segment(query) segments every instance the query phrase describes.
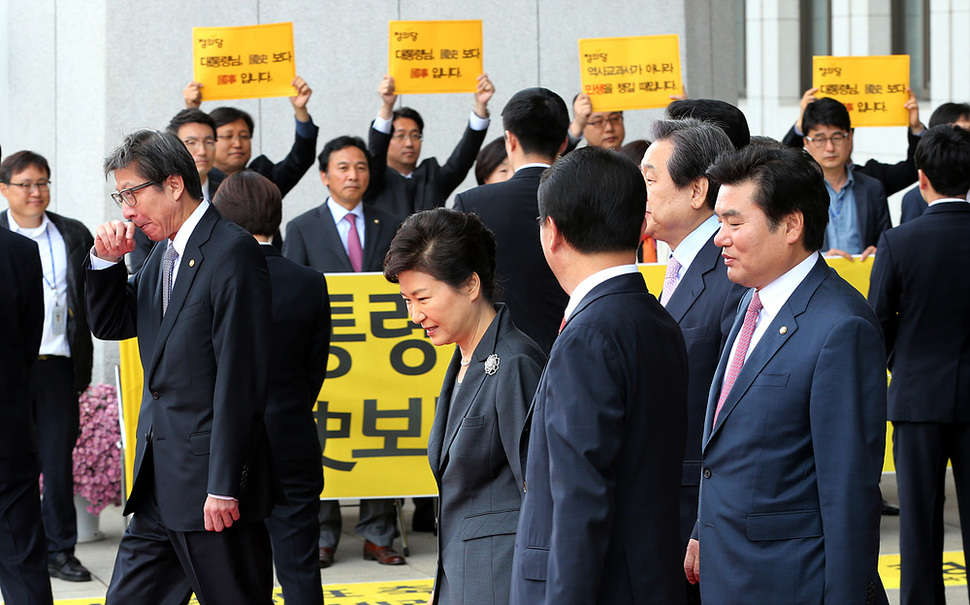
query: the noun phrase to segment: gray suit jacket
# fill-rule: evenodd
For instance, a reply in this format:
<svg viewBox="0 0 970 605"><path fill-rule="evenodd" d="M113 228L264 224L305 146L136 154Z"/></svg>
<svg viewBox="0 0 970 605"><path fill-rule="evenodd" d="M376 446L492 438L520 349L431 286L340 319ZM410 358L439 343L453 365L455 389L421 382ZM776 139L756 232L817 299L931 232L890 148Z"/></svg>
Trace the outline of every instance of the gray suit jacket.
<svg viewBox="0 0 970 605"><path fill-rule="evenodd" d="M438 523L439 558L435 581L435 602L440 605L470 602L500 604L508 603L514 542L519 514L523 474L520 443L528 409L547 358L532 340L514 326L507 308L500 304L498 314L478 344L453 405L451 399L462 356L457 347L443 384L428 445L429 462L437 481L440 495L440 511ZM490 374L493 354L498 361L497 370Z"/></svg>
<svg viewBox="0 0 970 605"><path fill-rule="evenodd" d="M299 264L311 267L322 272L353 272L352 265L340 239L329 206L325 203L293 219L288 223L282 252L284 256ZM363 271L382 271L383 261L393 237L401 220L392 214L365 205L364 209L365 225L363 259Z"/></svg>

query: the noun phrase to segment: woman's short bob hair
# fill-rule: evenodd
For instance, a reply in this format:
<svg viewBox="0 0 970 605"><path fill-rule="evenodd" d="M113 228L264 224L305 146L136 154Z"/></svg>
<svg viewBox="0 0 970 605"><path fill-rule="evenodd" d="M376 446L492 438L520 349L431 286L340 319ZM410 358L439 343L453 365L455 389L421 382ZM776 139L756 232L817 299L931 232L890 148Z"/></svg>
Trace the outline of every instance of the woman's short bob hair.
<svg viewBox="0 0 970 605"><path fill-rule="evenodd" d="M437 208L416 213L406 219L393 239L384 261L384 275L389 282L398 283L398 276L405 271L417 271L425 273L457 290L466 284L473 274L478 274L483 298L489 303L495 303L495 289L496 244L494 236L477 215L444 208Z"/></svg>

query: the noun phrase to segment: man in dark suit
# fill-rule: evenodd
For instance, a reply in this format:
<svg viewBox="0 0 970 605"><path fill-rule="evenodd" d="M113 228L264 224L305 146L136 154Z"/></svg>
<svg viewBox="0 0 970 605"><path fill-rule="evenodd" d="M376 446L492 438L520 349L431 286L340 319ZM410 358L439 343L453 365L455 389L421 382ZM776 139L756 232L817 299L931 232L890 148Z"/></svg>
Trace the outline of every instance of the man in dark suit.
<svg viewBox="0 0 970 605"><path fill-rule="evenodd" d="M44 327L44 305L41 262L36 243L0 228L0 283L5 284L0 290L0 361L0 445L0 523L8 534L0 543L0 593L7 604L52 605L50 582L46 570L46 557L38 481L40 469L37 438L31 411L28 381L29 368L36 362Z"/></svg>
<svg viewBox="0 0 970 605"><path fill-rule="evenodd" d="M137 336L144 373L144 392L139 415L133 485L124 513L134 515L121 541L105 603L169 603L186 580L202 602L270 604L272 588L271 548L263 520L269 515L274 493L263 413L267 396L272 306L269 275L264 257L252 236L220 216L202 197L198 173L184 144L172 134L138 130L104 160L105 173L113 172L118 191L112 195L127 222L115 220L98 227L87 276L86 298L93 331L98 338L116 340ZM141 271L128 280L122 257L133 249L136 226L158 243Z"/></svg>
<svg viewBox="0 0 970 605"><path fill-rule="evenodd" d="M177 113L165 129L181 139L192 156L199 173L202 185L203 199L210 201L225 176L220 172L213 173L216 141L216 124L209 115L196 108L187 108ZM140 230L135 231L136 249L127 256L128 265L131 273L136 273L140 270L155 244Z"/></svg>
<svg viewBox="0 0 970 605"><path fill-rule="evenodd" d="M464 133L445 165L441 166L436 158L429 158L418 164L423 140L424 121L417 111L406 107L394 110L397 97L392 76L386 74L379 87L382 106L369 131L368 145L375 158L371 184L365 196L365 203L397 216L401 221L414 212L444 206L449 195L460 185L473 165L484 140L489 123L487 105L495 90L485 73L478 77L475 105Z"/></svg>
<svg viewBox="0 0 970 605"><path fill-rule="evenodd" d="M342 136L328 142L319 156L321 180L330 193L326 203L291 220L288 224L283 250L284 256L299 264L311 267L321 272L347 272L380 271L386 254L400 221L393 215L361 203L370 182L370 156L362 140L356 137ZM392 546L396 531L394 501L389 499L361 499L359 522L356 527L357 533L365 539L364 558L376 560L379 564L398 565L405 563L404 557L394 551ZM342 523L339 501L325 499L320 506L319 566L323 568L330 567L340 538Z"/></svg>
<svg viewBox="0 0 970 605"><path fill-rule="evenodd" d="M278 188L262 176L250 170L228 177L212 203L223 216L253 234L266 258L272 283L273 323L270 368L270 387L265 416L275 473L283 485L285 505L277 504L267 520L276 570L286 603L293 605L322 605L323 599L318 562L318 517L323 480L320 444L312 412L324 380L328 363L331 322L330 305L325 277L320 272L299 265L283 257L269 242L281 222L281 198Z"/></svg>
<svg viewBox="0 0 970 605"><path fill-rule="evenodd" d="M871 275L869 299L883 328L891 378L888 415L894 426L893 442L900 503L901 600L904 605L916 603L946 603L940 564L942 554L944 485L947 461L952 461L965 551L970 545L970 479L966 474L970 459L970 309L970 204L966 203L970 185L970 132L956 125L942 125L930 129L923 137L916 152L920 191L929 207L923 215L882 235Z"/></svg>
<svg viewBox="0 0 970 605"><path fill-rule="evenodd" d="M515 174L508 181L481 186L456 196L454 208L466 212L476 212L495 235L498 250L496 275L499 288L499 301L506 303L517 327L531 337L546 354L551 350L568 298L545 261L538 241L537 208L537 192L541 175L556 159L565 147L569 121L565 103L555 92L542 88L531 88L516 92L502 111L508 157Z"/></svg>
<svg viewBox="0 0 970 605"><path fill-rule="evenodd" d="M661 302L683 331L689 363L687 441L684 457L680 499L681 546L686 548L697 517L697 501L701 470L701 446L708 395L720 354L734 320L744 288L729 280L714 238L719 226L713 210L719 188L706 177L706 171L719 155L733 151L732 143L722 130L711 123L687 118L654 122L652 129L652 143L645 153L641 166L647 188L646 234L666 243L673 250L667 264ZM700 603L698 586L686 583L689 603Z"/></svg>
<svg viewBox="0 0 970 605"><path fill-rule="evenodd" d="M646 192L643 178L633 161L612 151L587 146L565 156L545 174L538 192L541 249L557 279L570 295L562 332L556 340L533 401L525 465L524 494L513 562L511 601L512 605L684 603L678 531L678 499L686 432L687 360L682 331L648 291L634 261L642 230Z"/></svg>
<svg viewBox="0 0 970 605"><path fill-rule="evenodd" d="M254 170L276 184L283 197L294 188L313 163L318 131L306 107L313 92L302 77L296 76L291 84L297 94L290 97L295 119L295 136L293 146L282 162L274 163L263 154L251 161L251 143L254 132L254 121L247 112L231 107L219 107L209 113L216 124L216 143L214 165L212 177L220 180L226 176L245 169ZM202 85L197 82L190 82L182 92L187 108L200 108L202 100Z"/></svg>
<svg viewBox="0 0 970 605"><path fill-rule="evenodd" d="M81 222L47 211L50 201L50 167L43 157L28 150L10 154L0 165L0 192L9 202L9 210L0 214L0 226L30 238L37 243L43 270L45 325L39 360L29 372L31 405L38 434L40 459L44 482L42 508L47 544L49 572L53 577L75 582L90 581L90 574L74 555L77 533L73 475L73 452L79 429L79 397L91 382L93 348L83 303L82 263L93 243L92 235Z"/></svg>
<svg viewBox="0 0 970 605"><path fill-rule="evenodd" d="M820 167L802 151L782 147L750 146L720 158L707 174L720 185L715 211L722 224L714 243L721 247L729 279L748 288L713 379L704 427L702 472L697 527L683 565L690 581L700 580L704 605L727 603L888 603L877 572L881 505L879 487L885 440L885 374L879 355L883 346L879 326L862 296L825 264L818 252L824 239L828 198Z"/></svg>

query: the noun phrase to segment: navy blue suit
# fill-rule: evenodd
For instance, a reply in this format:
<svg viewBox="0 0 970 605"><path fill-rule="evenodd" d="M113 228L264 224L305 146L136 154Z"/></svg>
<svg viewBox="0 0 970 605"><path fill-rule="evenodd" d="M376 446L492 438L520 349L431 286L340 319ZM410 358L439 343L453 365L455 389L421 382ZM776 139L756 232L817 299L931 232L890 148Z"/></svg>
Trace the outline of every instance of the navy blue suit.
<svg viewBox="0 0 970 605"><path fill-rule="evenodd" d="M752 293L746 294L713 380L705 423L698 526L701 596L705 605L742 603L805 604L887 603L877 572L881 499L878 485L883 459L885 435L885 370L880 360L883 343L877 321L862 296L819 259L787 300L750 353L722 407L715 426L713 420L729 358Z"/></svg>
<svg viewBox="0 0 970 605"><path fill-rule="evenodd" d="M942 517L946 463L951 459L956 486L964 548L970 548L970 391L970 263L970 204L962 201L934 204L921 216L883 234L872 269L869 298L885 334L887 358L892 377L889 389L888 419L894 424L894 450L900 501L901 603L922 602L945 603L940 565L943 534Z"/></svg>
<svg viewBox="0 0 970 605"><path fill-rule="evenodd" d="M678 533L678 499L686 432L687 360L682 331L647 290L640 273L615 276L592 289L581 301L556 340L533 401L525 467L525 487L513 562L511 600L512 605L683 604L683 554Z"/></svg>
<svg viewBox="0 0 970 605"><path fill-rule="evenodd" d="M923 198L918 186L905 193L901 202L901 209L900 224L905 223L921 215L926 212L928 206L926 202Z"/></svg>

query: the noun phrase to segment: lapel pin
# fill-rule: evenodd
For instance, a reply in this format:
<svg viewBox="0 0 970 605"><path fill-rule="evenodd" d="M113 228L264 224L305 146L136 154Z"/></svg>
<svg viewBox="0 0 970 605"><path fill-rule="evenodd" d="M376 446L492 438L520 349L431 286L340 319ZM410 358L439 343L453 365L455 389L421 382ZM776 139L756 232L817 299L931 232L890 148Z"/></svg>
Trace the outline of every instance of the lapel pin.
<svg viewBox="0 0 970 605"><path fill-rule="evenodd" d="M779 330L779 334L783 335L787 333L788 330L787 326L781 326Z"/></svg>
<svg viewBox="0 0 970 605"><path fill-rule="evenodd" d="M486 360L484 368L487 375L494 375L498 371L500 364L500 358L495 354L490 354Z"/></svg>
<svg viewBox="0 0 970 605"><path fill-rule="evenodd" d="M373 222L375 224L379 224L379 219L374 219Z"/></svg>
<svg viewBox="0 0 970 605"><path fill-rule="evenodd" d="M189 268L194 267L195 261L194 259L190 259L189 264Z"/></svg>

